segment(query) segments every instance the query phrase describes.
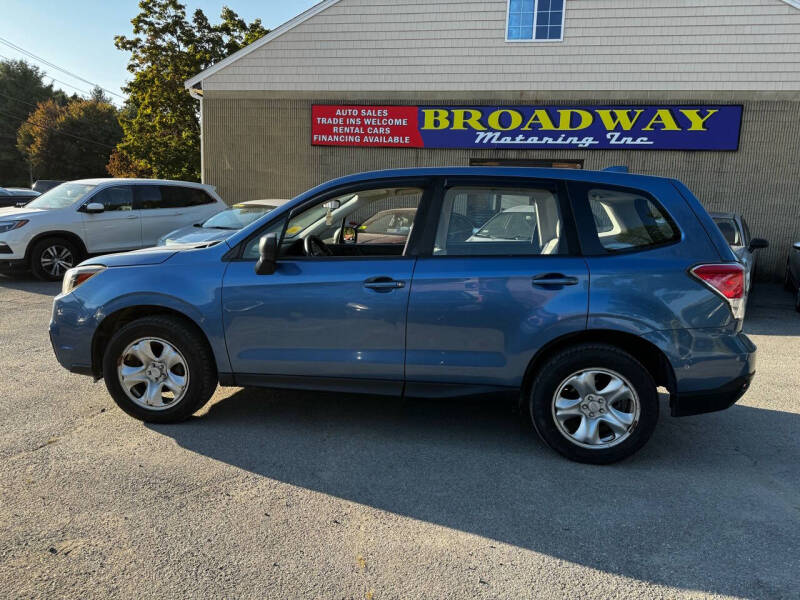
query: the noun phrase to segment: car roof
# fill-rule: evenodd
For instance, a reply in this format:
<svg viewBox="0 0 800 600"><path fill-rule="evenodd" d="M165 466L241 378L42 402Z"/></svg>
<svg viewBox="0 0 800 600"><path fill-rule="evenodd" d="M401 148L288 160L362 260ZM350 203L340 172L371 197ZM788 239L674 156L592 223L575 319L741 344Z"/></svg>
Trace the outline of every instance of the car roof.
<svg viewBox="0 0 800 600"><path fill-rule="evenodd" d="M40 195L40 192L38 192L29 188L9 187L4 189L9 192L13 195L23 195L27 194Z"/></svg>
<svg viewBox="0 0 800 600"><path fill-rule="evenodd" d="M382 170L365 172L349 175L324 183L307 193L316 193L317 188L327 188L333 185L343 185L384 178L442 177L453 176L465 177L528 178L588 181L622 186L629 185L645 185L649 182L672 182L676 179L655 176L616 172L578 169L526 167L453 166L449 167L424 167Z"/></svg>
<svg viewBox="0 0 800 600"><path fill-rule="evenodd" d="M145 184L174 185L179 185L189 187L194 187L204 189L214 190L216 186L194 182L176 180L137 178L89 178L85 179L73 180L64 183L76 183L90 185L98 185L115 183L120 184L128 183Z"/></svg>

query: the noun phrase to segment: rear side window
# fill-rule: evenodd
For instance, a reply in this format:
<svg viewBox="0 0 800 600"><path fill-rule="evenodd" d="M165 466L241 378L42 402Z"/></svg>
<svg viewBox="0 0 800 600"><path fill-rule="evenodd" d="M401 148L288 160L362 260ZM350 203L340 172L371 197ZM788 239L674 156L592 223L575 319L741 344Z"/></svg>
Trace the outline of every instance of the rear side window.
<svg viewBox="0 0 800 600"><path fill-rule="evenodd" d="M647 196L630 191L593 187L588 190L588 199L599 241L603 248L610 252L614 252L651 247L677 241L680 237L679 231L666 211L653 200Z"/></svg>
<svg viewBox="0 0 800 600"><path fill-rule="evenodd" d="M212 198L201 189L176 186L161 186L161 208L181 208L197 206L214 202Z"/></svg>
<svg viewBox="0 0 800 600"><path fill-rule="evenodd" d="M452 187L445 194L434 247L434 255L550 255L566 253L566 244L562 238L562 220L559 207L559 200L555 190L544 187L515 188L471 187Z"/></svg>
<svg viewBox="0 0 800 600"><path fill-rule="evenodd" d="M140 209L155 209L162 208L161 199L161 194L159 186L149 185L141 185L136 186L135 203L135 208Z"/></svg>

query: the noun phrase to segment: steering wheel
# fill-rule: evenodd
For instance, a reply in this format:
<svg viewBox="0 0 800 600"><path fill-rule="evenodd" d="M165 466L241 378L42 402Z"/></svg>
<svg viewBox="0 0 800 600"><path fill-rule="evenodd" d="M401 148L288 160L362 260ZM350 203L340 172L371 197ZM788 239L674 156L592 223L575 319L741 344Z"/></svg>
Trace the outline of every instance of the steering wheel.
<svg viewBox="0 0 800 600"><path fill-rule="evenodd" d="M304 239L304 252L306 256L332 256L333 252L318 236L310 235Z"/></svg>

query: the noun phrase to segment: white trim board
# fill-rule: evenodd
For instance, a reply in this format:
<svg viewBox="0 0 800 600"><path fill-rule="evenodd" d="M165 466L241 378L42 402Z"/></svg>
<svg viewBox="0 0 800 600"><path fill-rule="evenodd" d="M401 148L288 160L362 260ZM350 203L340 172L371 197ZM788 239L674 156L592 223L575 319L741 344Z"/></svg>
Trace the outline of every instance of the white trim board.
<svg viewBox="0 0 800 600"><path fill-rule="evenodd" d="M217 72L221 69L256 50L266 44L287 32L314 16L339 2L341 0L323 0L299 15L274 29L268 34L206 69L185 82L185 88L190 89L209 76Z"/></svg>

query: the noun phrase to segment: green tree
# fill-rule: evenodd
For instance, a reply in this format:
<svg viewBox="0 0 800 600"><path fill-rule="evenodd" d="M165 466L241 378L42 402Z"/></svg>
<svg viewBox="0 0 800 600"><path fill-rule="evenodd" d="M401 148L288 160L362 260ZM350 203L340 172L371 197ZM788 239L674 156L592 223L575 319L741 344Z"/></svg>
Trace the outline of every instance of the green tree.
<svg viewBox="0 0 800 600"><path fill-rule="evenodd" d="M25 159L16 146L17 132L19 128L40 101L53 98L61 104L66 104L68 97L60 90L54 91L52 85L44 83L45 74L37 67L22 61L1 60L0 65L0 186L21 186L30 184L29 167Z"/></svg>
<svg viewBox="0 0 800 600"><path fill-rule="evenodd" d="M96 100L73 100L63 107L52 99L40 103L37 108L20 127L17 138L17 148L27 159L36 178L69 180L90 177L101 177L107 175L106 168L111 153L122 136L117 109L103 98L102 94L93 93L93 97L104 99Z"/></svg>
<svg viewBox="0 0 800 600"><path fill-rule="evenodd" d="M211 24L201 9L197 9L189 21L184 5L177 0L140 0L140 13L132 19L133 37L115 36L115 44L118 49L131 53L128 69L134 78L123 88L129 97L120 115L123 137L109 163L108 170L113 176L144 175L162 178L196 180L200 179L200 128L197 101L191 97L184 87L185 80L267 33L258 18L249 25L227 6L222 9L220 24Z"/></svg>

